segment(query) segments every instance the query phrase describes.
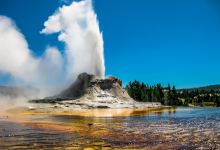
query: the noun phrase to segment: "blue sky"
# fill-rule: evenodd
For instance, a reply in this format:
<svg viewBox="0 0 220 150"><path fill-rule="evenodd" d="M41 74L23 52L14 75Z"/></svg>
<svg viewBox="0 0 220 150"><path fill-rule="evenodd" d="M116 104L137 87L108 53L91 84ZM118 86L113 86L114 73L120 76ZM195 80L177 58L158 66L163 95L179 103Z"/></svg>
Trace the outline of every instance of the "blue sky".
<svg viewBox="0 0 220 150"><path fill-rule="evenodd" d="M220 63L219 59L220 53L220 2L217 0L156 0L119 0L115 1L99 0L93 0L94 7L98 17L100 28L103 32L105 55L106 74L116 76L122 79L124 83L128 82L135 79L145 82L149 84L154 84L159 82L165 85L169 83L176 85L178 88L187 87L192 87L220 83ZM64 3L58 0L0 0L0 15L4 15L13 19L18 27L24 35L29 44L30 49L32 49L34 54L38 56L43 54L44 49L49 45L56 46L62 51L64 44L57 41L57 35L52 35L46 36L39 33L43 26L43 24L56 9ZM1 77L1 82L7 81L7 77Z"/></svg>

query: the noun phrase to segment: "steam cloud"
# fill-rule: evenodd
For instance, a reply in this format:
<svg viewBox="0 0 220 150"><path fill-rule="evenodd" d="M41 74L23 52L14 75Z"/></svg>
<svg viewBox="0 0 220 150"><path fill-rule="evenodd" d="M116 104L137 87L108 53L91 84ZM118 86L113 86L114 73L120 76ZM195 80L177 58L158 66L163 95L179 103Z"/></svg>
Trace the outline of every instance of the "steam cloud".
<svg viewBox="0 0 220 150"><path fill-rule="evenodd" d="M78 2L74 2L70 5L61 7L52 15L48 19L44 24L44 29L42 29L41 34L49 34L58 33L58 40L65 43L65 50L63 55L56 47L48 47L45 51L43 55L39 57L35 57L32 50L30 50L27 42L23 34L19 30L11 19L5 16L0 16L0 73L10 74L15 80L26 84L33 85L42 89L44 88L49 89L52 87L63 87L74 80L79 73L86 72L96 75L103 78L105 74L104 59L103 40L101 32L100 32L96 14L94 12L91 0L86 0Z"/></svg>

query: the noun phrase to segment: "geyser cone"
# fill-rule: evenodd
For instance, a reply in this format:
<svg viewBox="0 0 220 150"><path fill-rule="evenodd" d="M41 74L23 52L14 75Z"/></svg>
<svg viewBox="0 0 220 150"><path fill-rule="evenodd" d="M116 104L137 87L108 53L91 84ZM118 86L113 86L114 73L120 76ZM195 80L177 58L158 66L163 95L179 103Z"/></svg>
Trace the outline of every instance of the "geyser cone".
<svg viewBox="0 0 220 150"><path fill-rule="evenodd" d="M98 99L102 97L106 99L117 99L124 100L131 99L128 95L126 91L121 87L122 83L122 81L114 77L110 77L105 79L101 79L97 76L85 73L81 73L73 84L68 88L56 96L45 98L48 99L55 99L62 100L73 99L77 99L83 97L88 97L91 99L97 100Z"/></svg>

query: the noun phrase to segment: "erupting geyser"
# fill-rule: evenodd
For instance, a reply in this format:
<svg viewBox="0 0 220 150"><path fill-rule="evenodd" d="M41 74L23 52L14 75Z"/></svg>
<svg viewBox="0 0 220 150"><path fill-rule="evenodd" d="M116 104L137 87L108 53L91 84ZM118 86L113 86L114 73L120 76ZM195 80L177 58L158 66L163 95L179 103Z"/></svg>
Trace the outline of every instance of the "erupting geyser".
<svg viewBox="0 0 220 150"><path fill-rule="evenodd" d="M58 39L66 44L66 49L65 53L67 58L67 65L68 75L72 76L73 73L78 75L83 72L85 72L93 74L103 78L105 70L104 64L103 47L103 40L102 35L100 32L96 14L93 9L91 0L87 0L79 2L74 2L69 6L64 6L61 8L51 16L49 18L44 24L45 28L40 33L48 34L55 33L59 33Z"/></svg>
<svg viewBox="0 0 220 150"><path fill-rule="evenodd" d="M11 19L5 16L0 16L0 73L10 74L13 78L12 84L16 82L23 83L37 87L46 91L52 87L61 87L63 88L74 81L80 73L85 72L96 75L100 78L104 78L105 74L103 42L103 38L99 28L96 14L94 11L91 0L83 0L85 1L75 2L67 6L60 7L53 15L49 16L48 20L44 23L44 27L40 33L45 35L49 34L58 33L58 40L65 43L65 49L63 53L55 47L49 46L41 56L34 56L32 50L30 50L27 42L24 36Z"/></svg>

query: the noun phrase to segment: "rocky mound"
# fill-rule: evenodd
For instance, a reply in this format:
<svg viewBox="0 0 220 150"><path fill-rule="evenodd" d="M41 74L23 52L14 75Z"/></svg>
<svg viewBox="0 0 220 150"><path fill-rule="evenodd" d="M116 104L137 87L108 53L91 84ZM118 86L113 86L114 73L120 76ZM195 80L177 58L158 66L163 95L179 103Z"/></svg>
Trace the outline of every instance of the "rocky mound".
<svg viewBox="0 0 220 150"><path fill-rule="evenodd" d="M73 99L77 99L81 97L87 93L87 89L91 86L92 79L93 80L96 78L94 77L96 76L85 73L81 73L83 74L80 74L74 83L70 85L71 86L60 93L61 94L54 96L45 98L48 99L55 99L64 100Z"/></svg>
<svg viewBox="0 0 220 150"><path fill-rule="evenodd" d="M55 96L44 98L46 99L34 100L33 100L29 102L40 103L57 103L61 104L70 105L72 106L75 105L87 108L110 108L121 107L122 105L127 107L134 104L134 100L129 96L125 89L122 88L122 81L114 77L109 77L105 79L101 79L93 75L92 75L85 73L81 73L76 80L70 87L63 91L59 94Z"/></svg>
<svg viewBox="0 0 220 150"><path fill-rule="evenodd" d="M127 93L122 87L122 81L114 77L110 77L105 79L100 79L93 75L87 74L88 73L83 73L81 74L80 74L74 83L68 88L56 96L45 98L48 99L56 99L60 100L77 99L82 97L92 99L104 98L108 99L110 98L111 99L115 98L123 100L131 99Z"/></svg>

